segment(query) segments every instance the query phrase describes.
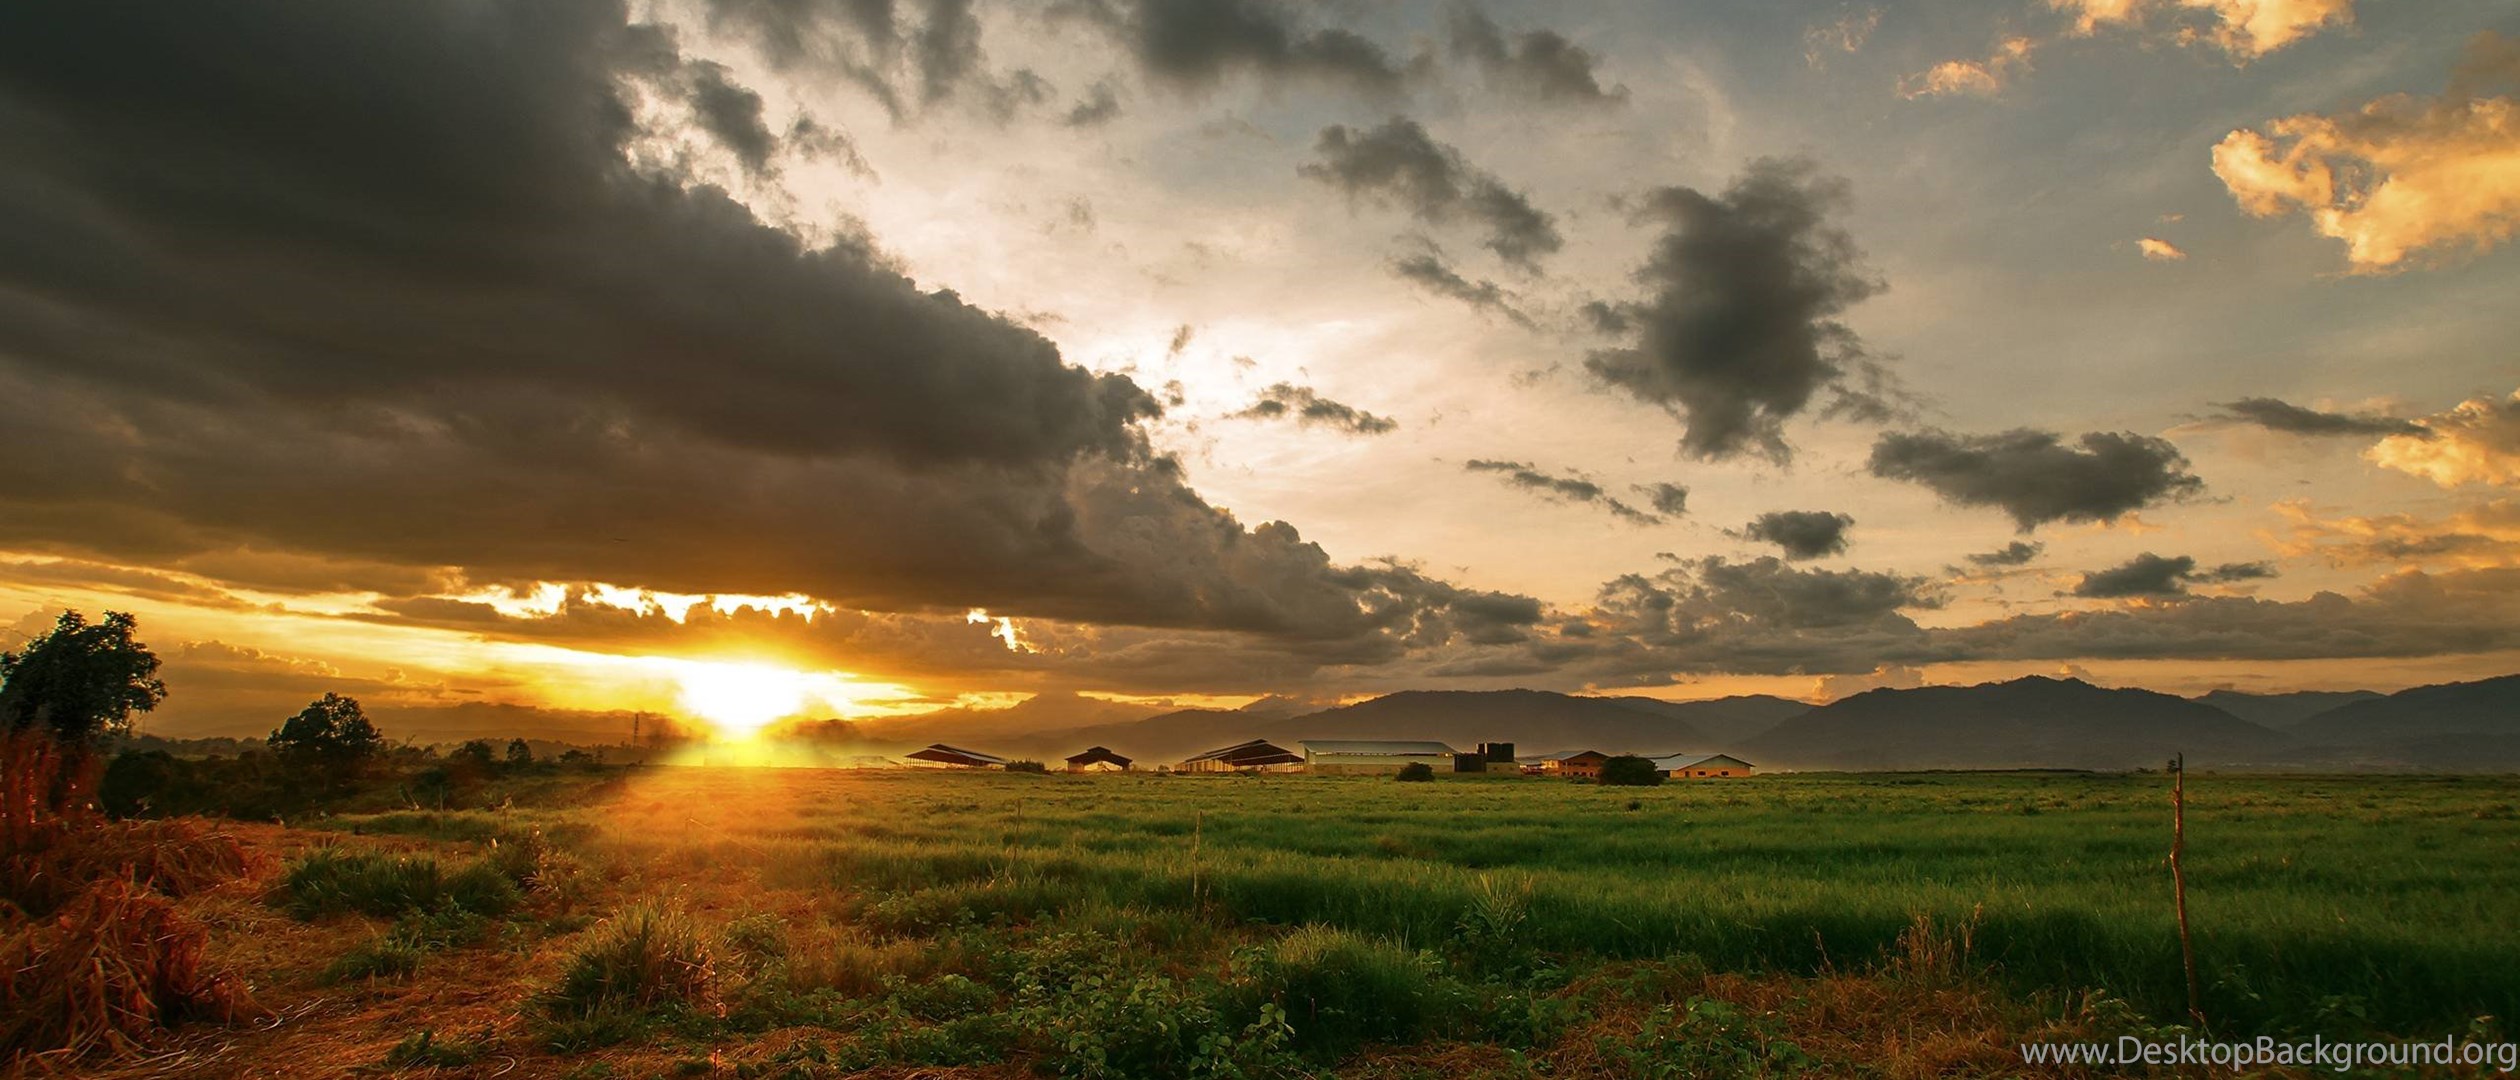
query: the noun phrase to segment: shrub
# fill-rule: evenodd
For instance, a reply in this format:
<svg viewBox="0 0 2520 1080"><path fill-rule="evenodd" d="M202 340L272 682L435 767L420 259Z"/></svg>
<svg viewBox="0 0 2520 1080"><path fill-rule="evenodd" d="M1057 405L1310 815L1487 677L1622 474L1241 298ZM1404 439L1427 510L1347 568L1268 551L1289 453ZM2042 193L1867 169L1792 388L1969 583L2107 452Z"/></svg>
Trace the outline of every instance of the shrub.
<svg viewBox="0 0 2520 1080"><path fill-rule="evenodd" d="M1405 782L1431 782L1436 776L1431 766L1423 762L1413 762L1403 765L1398 771L1394 779Z"/></svg>
<svg viewBox="0 0 2520 1080"><path fill-rule="evenodd" d="M1046 764L1038 761L1019 760L1008 762L1005 767L1005 771L1012 773L1024 773L1041 774L1047 772Z"/></svg>
<svg viewBox="0 0 2520 1080"><path fill-rule="evenodd" d="M486 916L502 915L523 902L518 888L491 861L476 862L449 876L434 858L322 849L309 854L291 866L282 883L282 904L296 917L307 920L348 912L387 917L454 909Z"/></svg>
<svg viewBox="0 0 2520 1080"><path fill-rule="evenodd" d="M1601 766L1598 783L1607 786L1655 786L1664 783L1666 778L1649 759L1631 755L1622 755L1609 758Z"/></svg>
<svg viewBox="0 0 2520 1080"><path fill-rule="evenodd" d="M1296 1044L1327 1061L1365 1041L1411 1041L1429 1025L1436 995L1429 959L1386 941L1327 926L1311 924L1282 938L1257 966L1255 983L1263 995L1282 1008Z"/></svg>
<svg viewBox="0 0 2520 1080"><path fill-rule="evenodd" d="M714 958L691 918L680 909L644 901L628 908L593 933L593 939L574 956L559 985L545 998L548 1009L560 1017L584 1019L610 1013L635 1013L694 1002L709 991L714 979Z"/></svg>

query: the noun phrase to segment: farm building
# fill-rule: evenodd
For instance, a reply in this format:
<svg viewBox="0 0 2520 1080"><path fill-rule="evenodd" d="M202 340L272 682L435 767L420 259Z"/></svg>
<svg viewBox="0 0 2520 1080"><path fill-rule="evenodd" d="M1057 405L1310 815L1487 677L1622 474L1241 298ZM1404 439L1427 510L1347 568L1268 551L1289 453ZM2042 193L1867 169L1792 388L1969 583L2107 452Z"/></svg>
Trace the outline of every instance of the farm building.
<svg viewBox="0 0 2520 1080"><path fill-rule="evenodd" d="M1672 779L1689 779L1746 777L1754 775L1754 766L1743 760L1725 754L1674 754L1651 759L1657 770Z"/></svg>
<svg viewBox="0 0 2520 1080"><path fill-rule="evenodd" d="M1211 751L1183 760L1174 771L1194 773L1213 773L1255 771L1294 771L1305 762L1302 756L1265 740L1256 739Z"/></svg>
<svg viewBox="0 0 2520 1080"><path fill-rule="evenodd" d="M1307 772L1328 775L1355 774L1388 775L1409 764L1422 763L1441 772L1456 772L1458 752L1446 744L1429 741L1307 740L1300 742Z"/></svg>
<svg viewBox="0 0 2520 1080"><path fill-rule="evenodd" d="M1562 752L1521 759L1525 774L1586 779L1597 779L1602 765L1611 755L1588 749Z"/></svg>
<svg viewBox="0 0 2520 1080"><path fill-rule="evenodd" d="M1065 759L1067 772L1092 772L1125 771L1129 769L1132 759L1118 754L1102 746L1095 746Z"/></svg>
<svg viewBox="0 0 2520 1080"><path fill-rule="evenodd" d="M991 755L938 743L907 754L905 758L911 763L935 766L970 768L1006 768L1007 760Z"/></svg>

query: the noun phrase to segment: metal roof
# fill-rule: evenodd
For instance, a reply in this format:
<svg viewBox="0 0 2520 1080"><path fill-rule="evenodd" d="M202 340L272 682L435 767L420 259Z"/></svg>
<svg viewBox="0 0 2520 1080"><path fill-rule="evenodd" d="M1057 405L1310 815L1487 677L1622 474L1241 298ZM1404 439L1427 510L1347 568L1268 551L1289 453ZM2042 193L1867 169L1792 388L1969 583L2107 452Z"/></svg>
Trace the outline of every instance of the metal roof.
<svg viewBox="0 0 2520 1080"><path fill-rule="evenodd" d="M1244 757L1256 754L1278 755L1293 760L1295 755L1263 739L1255 739L1213 750L1184 759L1184 763Z"/></svg>
<svg viewBox="0 0 2520 1080"><path fill-rule="evenodd" d="M1131 763L1132 759L1114 752L1103 746L1093 746L1082 752L1068 756L1065 760L1069 763L1078 763L1098 760L1115 762L1124 766Z"/></svg>
<svg viewBox="0 0 2520 1080"><path fill-rule="evenodd" d="M1726 754L1683 753L1659 756L1650 759L1657 770L1666 772L1697 767L1722 760L1744 768L1754 767L1750 763Z"/></svg>
<svg viewBox="0 0 2520 1080"><path fill-rule="evenodd" d="M1303 740L1299 742L1308 754L1323 755L1432 756L1451 756L1460 752L1441 742L1424 741L1332 740Z"/></svg>
<svg viewBox="0 0 2520 1080"><path fill-rule="evenodd" d="M953 757L971 760L986 764L1003 765L1007 763L1005 759L988 754L959 748L940 743L936 743L904 756L926 760L935 760L939 757ZM922 758L922 754L936 756Z"/></svg>

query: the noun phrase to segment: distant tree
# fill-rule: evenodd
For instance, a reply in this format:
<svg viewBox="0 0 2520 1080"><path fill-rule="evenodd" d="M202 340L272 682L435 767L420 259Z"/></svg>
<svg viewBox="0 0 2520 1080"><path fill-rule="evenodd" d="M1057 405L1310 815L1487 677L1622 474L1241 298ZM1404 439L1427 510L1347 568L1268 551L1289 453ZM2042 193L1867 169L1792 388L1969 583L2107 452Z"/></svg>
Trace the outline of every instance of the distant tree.
<svg viewBox="0 0 2520 1080"><path fill-rule="evenodd" d="M1412 762L1402 766L1395 775L1396 780L1406 782L1430 782L1436 778L1431 766L1423 762Z"/></svg>
<svg viewBox="0 0 2520 1080"><path fill-rule="evenodd" d="M527 742L521 738L514 738L506 745L505 758L506 764L511 767L530 766L535 759Z"/></svg>
<svg viewBox="0 0 2520 1080"><path fill-rule="evenodd" d="M381 753L386 744L356 699L329 692L323 698L310 704L269 736L267 742L275 754L293 766L318 768L337 774L349 774Z"/></svg>
<svg viewBox="0 0 2520 1080"><path fill-rule="evenodd" d="M473 739L461 744L446 756L450 764L469 768L481 772L493 771L497 763L497 758L490 741L482 739Z"/></svg>
<svg viewBox="0 0 2520 1080"><path fill-rule="evenodd" d="M1020 760L1007 763L1004 771L1019 773L1046 773L1047 769L1045 764L1037 761Z"/></svg>
<svg viewBox="0 0 2520 1080"><path fill-rule="evenodd" d="M1632 755L1622 755L1608 758L1603 762L1597 783L1607 786L1655 786L1664 783L1666 778L1650 759Z"/></svg>
<svg viewBox="0 0 2520 1080"><path fill-rule="evenodd" d="M0 652L0 727L11 733L40 729L81 753L106 736L127 733L133 713L150 711L166 698L165 684L156 677L161 661L134 636L136 621L129 613L107 612L103 623L91 624L77 611L62 613L53 630L28 642L21 651Z"/></svg>

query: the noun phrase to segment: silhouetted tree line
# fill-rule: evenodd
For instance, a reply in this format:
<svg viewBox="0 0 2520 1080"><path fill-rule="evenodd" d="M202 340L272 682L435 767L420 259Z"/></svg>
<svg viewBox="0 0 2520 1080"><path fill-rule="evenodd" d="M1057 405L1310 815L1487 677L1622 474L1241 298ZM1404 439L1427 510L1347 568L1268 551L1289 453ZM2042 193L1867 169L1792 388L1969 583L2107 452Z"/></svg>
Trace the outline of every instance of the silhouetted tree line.
<svg viewBox="0 0 2520 1080"><path fill-rule="evenodd" d="M496 784L601 767L598 757L577 748L540 760L525 739L468 741L447 752L387 742L355 698L329 692L283 722L258 744L240 740L242 753L197 758L173 753L165 740L132 737L132 717L163 704L168 691L157 675L161 661L136 636L136 620L128 613L108 612L102 622L90 623L79 612L66 612L51 630L0 658L0 770L35 811L58 814L96 806L117 817L211 814L260 819L330 808L460 808L485 798Z"/></svg>

